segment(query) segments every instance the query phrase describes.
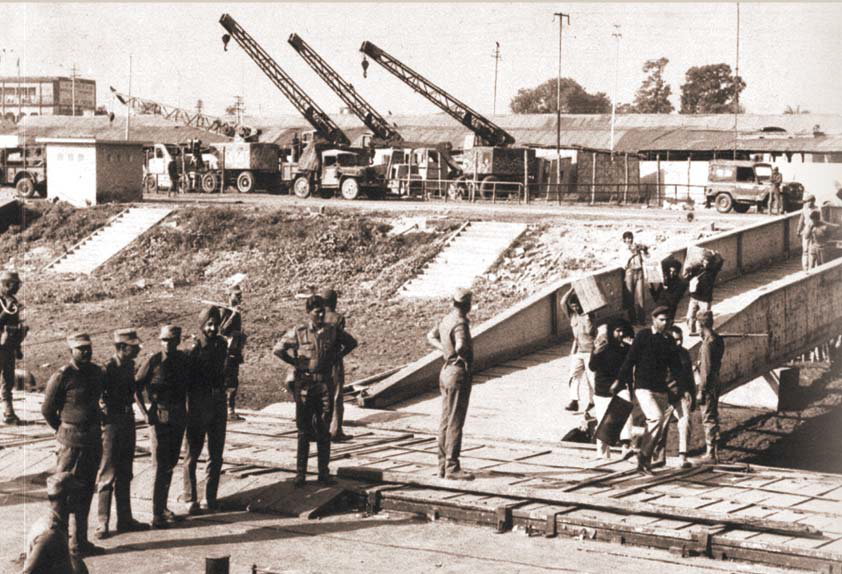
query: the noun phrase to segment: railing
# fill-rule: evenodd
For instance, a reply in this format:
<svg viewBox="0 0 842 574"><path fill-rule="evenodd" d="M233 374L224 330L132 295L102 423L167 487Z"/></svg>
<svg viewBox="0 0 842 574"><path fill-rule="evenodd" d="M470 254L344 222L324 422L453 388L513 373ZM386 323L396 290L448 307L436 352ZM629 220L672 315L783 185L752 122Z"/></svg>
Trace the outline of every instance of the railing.
<svg viewBox="0 0 842 574"><path fill-rule="evenodd" d="M661 206L665 203L680 204L704 204L704 186L683 184L623 183L525 184L521 182L461 178L451 179L420 179L416 177L391 180L390 189L412 190L410 195L432 200L479 202L478 201L527 203L586 204L617 204Z"/></svg>

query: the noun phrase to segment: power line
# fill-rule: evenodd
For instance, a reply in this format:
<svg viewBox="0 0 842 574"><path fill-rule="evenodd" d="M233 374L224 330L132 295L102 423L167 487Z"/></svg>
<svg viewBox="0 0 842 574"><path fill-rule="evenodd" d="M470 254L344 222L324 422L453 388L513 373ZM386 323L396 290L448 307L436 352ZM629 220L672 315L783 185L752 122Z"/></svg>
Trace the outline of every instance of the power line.
<svg viewBox="0 0 842 574"><path fill-rule="evenodd" d="M495 42L496 46L493 56L495 60L494 76L493 99L493 115L496 115L496 106L497 90L498 68L499 61L501 60L500 49L500 42Z"/></svg>
<svg viewBox="0 0 842 574"><path fill-rule="evenodd" d="M558 63L557 86L557 121L556 130L557 134L556 149L557 153L556 172L556 184L558 187L558 193L561 194L561 163L560 150L561 146L560 127L561 105L561 88L562 54L562 42L563 22L566 17L568 25L570 25L570 15L559 12L553 14L553 19L559 17L559 42Z"/></svg>

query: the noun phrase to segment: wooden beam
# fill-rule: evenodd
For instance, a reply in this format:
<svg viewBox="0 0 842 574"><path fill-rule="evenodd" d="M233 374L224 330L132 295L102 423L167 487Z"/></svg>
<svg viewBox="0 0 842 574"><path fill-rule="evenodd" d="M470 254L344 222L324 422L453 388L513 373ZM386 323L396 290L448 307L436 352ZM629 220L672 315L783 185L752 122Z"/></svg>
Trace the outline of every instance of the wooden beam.
<svg viewBox="0 0 842 574"><path fill-rule="evenodd" d="M821 537L821 532L814 527L807 525L742 516L737 516L684 508L677 508L656 504L615 499L598 496L519 486L501 485L497 482L483 479L472 481L451 481L434 477L428 477L367 467L344 467L337 470L340 477L371 481L414 485L473 493L518 498L599 509L629 514L640 514L710 524L723 524L749 530L782 534L797 537Z"/></svg>

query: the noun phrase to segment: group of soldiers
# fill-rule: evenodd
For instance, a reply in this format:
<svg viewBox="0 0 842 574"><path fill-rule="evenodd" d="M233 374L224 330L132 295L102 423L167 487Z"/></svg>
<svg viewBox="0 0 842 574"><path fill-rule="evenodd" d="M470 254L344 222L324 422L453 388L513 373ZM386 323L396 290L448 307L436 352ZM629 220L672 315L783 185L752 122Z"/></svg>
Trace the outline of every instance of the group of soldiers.
<svg viewBox="0 0 842 574"><path fill-rule="evenodd" d="M719 372L725 348L723 339L713 328L712 304L715 281L724 264L723 258L715 251L703 250L698 260L682 263L672 258L662 262L664 280L648 285L655 305L649 327L644 319L644 258L648 257L648 248L635 243L631 231L622 235L628 251L624 282L629 319L614 319L597 328L594 313L584 311L576 293L571 289L560 301L561 310L569 317L574 339L571 351L567 411L578 411L581 403L580 389L587 388L587 406L583 410L586 416L594 408L598 424L603 421L614 396L636 404L646 421L636 449L632 447L632 416L625 419L619 437L623 458L636 456L640 471L651 472L652 459L664 460L667 424L672 417L678 418L679 441L679 465L689 468L690 413L700 406L705 433L706 457L710 462L718 459L719 425L718 405L719 393ZM679 303L689 291L689 299L686 319L691 336L701 336L701 344L695 366L683 344L684 334L680 326L674 324ZM610 445L597 438L597 451L602 458L610 457ZM644 326L636 334L632 324Z"/></svg>
<svg viewBox="0 0 842 574"><path fill-rule="evenodd" d="M113 333L114 353L102 367L93 362L92 338L86 333L76 333L66 338L71 360L48 380L41 411L45 422L56 431L57 453L55 472L48 481L49 516L33 525L24 572L85 572L83 557L105 552L88 539L88 518L95 493L98 503L95 538L104 539L119 533L169 527L189 515L219 510L218 492L228 421L241 419L234 409L245 340L240 309L242 292L238 285L230 290L228 304L203 307L198 319L198 331L186 351L181 349L182 327L164 324L159 333L160 349L135 366L142 345L136 329L120 329ZM324 289L306 299L307 322L290 329L274 349L274 355L292 366L286 385L295 398L298 441L296 487L305 484L310 440L318 444L318 481L332 484L328 468L331 441L349 440L342 428L343 359L358 343L345 329L345 318L336 311L337 295L333 289ZM20 356L20 342L25 332L14 295L20 286L20 278L15 272L4 272L0 278L3 313L0 322L4 336L0 345L7 423L16 424L6 372L15 367L6 358ZM154 470L151 525L135 520L131 507L131 480L136 439L135 402L150 427L150 448ZM168 509L170 484L184 444L186 454L183 466L183 514ZM207 441L208 458L202 498L197 484L197 463ZM116 524L111 523L112 498L116 501Z"/></svg>

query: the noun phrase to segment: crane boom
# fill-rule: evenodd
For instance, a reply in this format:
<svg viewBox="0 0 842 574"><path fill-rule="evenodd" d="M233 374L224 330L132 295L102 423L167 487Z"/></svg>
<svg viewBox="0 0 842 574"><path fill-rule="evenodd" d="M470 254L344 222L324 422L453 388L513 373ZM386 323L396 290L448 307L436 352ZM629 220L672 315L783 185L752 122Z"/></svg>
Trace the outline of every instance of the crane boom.
<svg viewBox="0 0 842 574"><path fill-rule="evenodd" d="M402 137L399 132L364 99L359 95L351 84L344 79L326 62L297 34L293 33L289 38L288 42L317 74L342 100L348 107L366 126L373 133L375 137L384 142L395 143L402 141Z"/></svg>
<svg viewBox="0 0 842 574"><path fill-rule="evenodd" d="M192 112L182 108L165 104L152 100L127 95L118 91L113 87L109 88L118 101L139 114L152 115L158 115L170 120L226 137L241 137L246 140L254 139L259 135L260 130L235 122L230 122L218 117L210 116L197 112Z"/></svg>
<svg viewBox="0 0 842 574"><path fill-rule="evenodd" d="M223 14L219 22L267 76L314 128L319 136L331 144L338 145L350 145L350 141L346 134L339 127L291 78L259 44L228 14Z"/></svg>
<svg viewBox="0 0 842 574"><path fill-rule="evenodd" d="M443 111L448 114L469 129L487 145L506 147L514 143L515 139L512 135L416 72L372 43L365 40L359 50L390 72Z"/></svg>

